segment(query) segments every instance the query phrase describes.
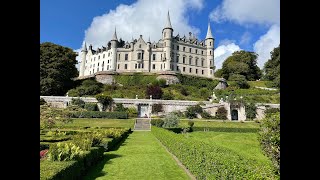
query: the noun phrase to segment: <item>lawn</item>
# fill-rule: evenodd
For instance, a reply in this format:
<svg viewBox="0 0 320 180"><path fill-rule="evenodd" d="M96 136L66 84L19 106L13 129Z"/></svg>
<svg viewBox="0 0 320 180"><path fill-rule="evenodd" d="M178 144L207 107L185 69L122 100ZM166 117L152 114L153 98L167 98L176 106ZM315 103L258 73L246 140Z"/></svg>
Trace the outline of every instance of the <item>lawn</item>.
<svg viewBox="0 0 320 180"><path fill-rule="evenodd" d="M115 179L175 179L190 179L184 170L179 167L175 161L153 135L151 132L140 132L136 131L131 134L121 146L117 150L105 153L105 159L95 167L92 168L84 179L106 179L110 180Z"/></svg>
<svg viewBox="0 0 320 180"><path fill-rule="evenodd" d="M64 124L63 126L67 128L70 127L118 127L129 128L133 128L134 126L134 119L104 119L82 118L74 118L72 123Z"/></svg>
<svg viewBox="0 0 320 180"><path fill-rule="evenodd" d="M193 132L189 134L188 138L198 141L201 141L212 145L214 144L218 146L224 147L233 151L243 156L243 157L250 158L254 159L263 163L270 163L270 160L265 156L263 154L258 141L258 134L256 133L246 133L226 132Z"/></svg>

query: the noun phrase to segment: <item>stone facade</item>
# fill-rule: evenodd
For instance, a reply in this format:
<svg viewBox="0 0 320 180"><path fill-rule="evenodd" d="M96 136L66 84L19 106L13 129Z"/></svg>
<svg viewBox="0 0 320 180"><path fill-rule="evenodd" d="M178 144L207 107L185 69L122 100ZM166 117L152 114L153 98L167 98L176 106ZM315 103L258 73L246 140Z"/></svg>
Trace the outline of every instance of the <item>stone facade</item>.
<svg viewBox="0 0 320 180"><path fill-rule="evenodd" d="M102 71L122 73L129 72L137 72L161 74L167 72L184 74L210 78L214 77L214 40L209 23L206 38L203 40L198 40L190 31L189 37L177 35L173 37L173 29L171 25L169 13L168 11L167 21L165 26L162 31L162 38L157 42L152 42L144 40L142 35L137 39L133 39L129 42L118 42L116 30L111 40L106 45L94 50L90 44L88 49L85 43L80 54L81 58L79 78L80 78L92 75ZM168 83L176 81L169 78Z"/></svg>

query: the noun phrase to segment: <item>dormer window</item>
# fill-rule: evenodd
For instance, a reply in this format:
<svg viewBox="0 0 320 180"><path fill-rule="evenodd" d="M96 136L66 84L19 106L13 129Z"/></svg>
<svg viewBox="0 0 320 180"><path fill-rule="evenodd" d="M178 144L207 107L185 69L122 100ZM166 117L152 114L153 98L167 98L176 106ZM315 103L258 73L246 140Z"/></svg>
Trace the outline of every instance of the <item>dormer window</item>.
<svg viewBox="0 0 320 180"><path fill-rule="evenodd" d="M141 44L139 44L139 48L141 48Z"/></svg>

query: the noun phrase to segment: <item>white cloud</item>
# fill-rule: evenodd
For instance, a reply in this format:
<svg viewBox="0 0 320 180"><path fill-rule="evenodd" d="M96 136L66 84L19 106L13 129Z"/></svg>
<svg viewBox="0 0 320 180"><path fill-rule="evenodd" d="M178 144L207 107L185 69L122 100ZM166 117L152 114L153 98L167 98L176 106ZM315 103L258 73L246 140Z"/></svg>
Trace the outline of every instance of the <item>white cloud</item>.
<svg viewBox="0 0 320 180"><path fill-rule="evenodd" d="M251 34L247 31L241 36L240 41L240 45L245 45L249 43L251 39Z"/></svg>
<svg viewBox="0 0 320 180"><path fill-rule="evenodd" d="M214 51L214 58L216 69L221 69L222 65L225 60L226 59L231 55L232 55L233 52L241 50L239 46L234 43L230 43L230 44L221 45L217 47Z"/></svg>
<svg viewBox="0 0 320 180"><path fill-rule="evenodd" d="M139 0L131 5L120 4L115 10L111 10L100 16L94 18L89 28L85 32L85 37L84 39L87 43L87 45L92 44L94 49L98 47L105 46L109 40L111 40L115 28L116 26L118 39L122 38L125 41L131 41L132 37L138 40L139 35L143 35L143 40L148 40L149 36L152 42L155 41L157 42L161 37L162 30L165 25L168 9L170 12L170 17L172 26L174 30L174 35L178 34L188 36L189 31L198 35L201 30L190 25L188 21L188 13L192 10L200 11L203 7L203 0L174 0L176 1L166 0L159 1L151 0Z"/></svg>
<svg viewBox="0 0 320 180"><path fill-rule="evenodd" d="M271 57L270 54L271 51L280 44L280 26L278 25L275 25L271 26L267 33L261 36L258 41L256 41L254 45L254 51L259 55L257 61L259 67L262 68L263 68L265 62Z"/></svg>
<svg viewBox="0 0 320 180"><path fill-rule="evenodd" d="M269 24L269 25L277 23L278 25L280 22L280 0L223 0L222 4L217 7L210 13L209 17L211 20L219 23L227 20L235 22L241 24L249 23L260 24Z"/></svg>

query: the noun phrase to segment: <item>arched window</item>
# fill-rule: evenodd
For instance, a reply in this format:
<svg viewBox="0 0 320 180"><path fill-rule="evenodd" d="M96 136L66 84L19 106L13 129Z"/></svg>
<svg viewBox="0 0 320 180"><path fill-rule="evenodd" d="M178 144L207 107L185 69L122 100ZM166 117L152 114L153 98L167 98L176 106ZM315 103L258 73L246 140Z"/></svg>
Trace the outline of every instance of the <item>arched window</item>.
<svg viewBox="0 0 320 180"><path fill-rule="evenodd" d="M166 32L164 32L164 37L166 37Z"/></svg>
<svg viewBox="0 0 320 180"><path fill-rule="evenodd" d="M211 43L210 41L210 45L211 47Z"/></svg>
<svg viewBox="0 0 320 180"><path fill-rule="evenodd" d="M210 51L210 56L211 54L211 49Z"/></svg>

